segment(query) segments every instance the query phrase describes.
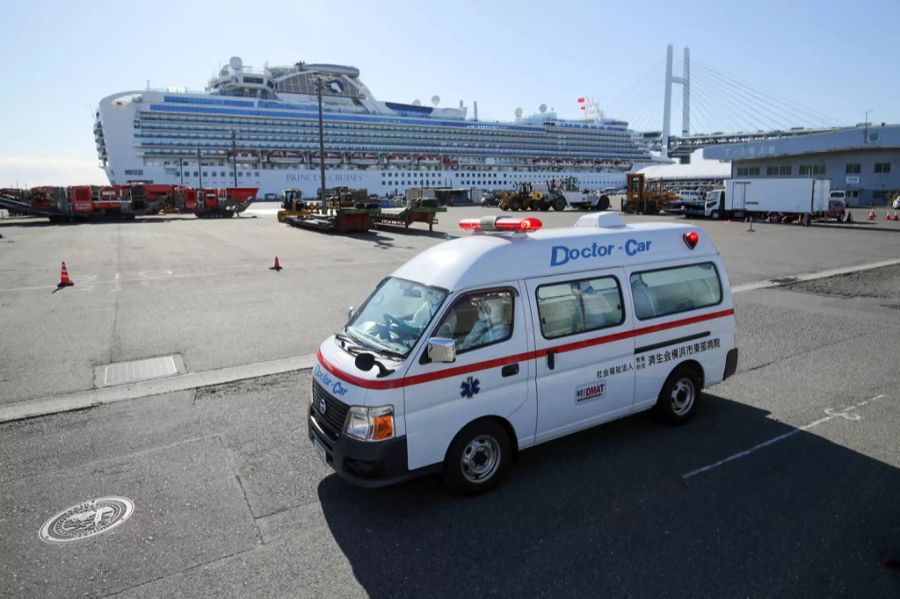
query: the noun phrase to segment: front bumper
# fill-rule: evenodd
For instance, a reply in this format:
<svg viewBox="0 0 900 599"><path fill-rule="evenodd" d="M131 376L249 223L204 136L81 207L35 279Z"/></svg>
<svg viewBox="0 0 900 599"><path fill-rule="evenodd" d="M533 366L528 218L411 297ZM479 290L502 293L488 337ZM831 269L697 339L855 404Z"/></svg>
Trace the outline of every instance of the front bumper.
<svg viewBox="0 0 900 599"><path fill-rule="evenodd" d="M391 485L409 479L421 472L416 471L412 472L408 470L407 443L405 436L374 442L361 441L341 433L336 440L332 439L317 422L315 412L310 406L308 414L308 429L310 441L318 441L325 449L327 463L343 478L356 485L364 487L379 487Z"/></svg>

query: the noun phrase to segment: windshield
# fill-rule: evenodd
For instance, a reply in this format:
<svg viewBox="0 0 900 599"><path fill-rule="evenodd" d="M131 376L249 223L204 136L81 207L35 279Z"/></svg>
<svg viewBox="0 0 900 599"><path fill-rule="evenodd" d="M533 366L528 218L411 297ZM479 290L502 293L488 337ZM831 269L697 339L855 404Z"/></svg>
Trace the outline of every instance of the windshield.
<svg viewBox="0 0 900 599"><path fill-rule="evenodd" d="M404 358L413 348L447 296L446 290L396 278L387 278L376 289L346 326L345 332L357 342L369 348L382 353L394 354L399 358Z"/></svg>

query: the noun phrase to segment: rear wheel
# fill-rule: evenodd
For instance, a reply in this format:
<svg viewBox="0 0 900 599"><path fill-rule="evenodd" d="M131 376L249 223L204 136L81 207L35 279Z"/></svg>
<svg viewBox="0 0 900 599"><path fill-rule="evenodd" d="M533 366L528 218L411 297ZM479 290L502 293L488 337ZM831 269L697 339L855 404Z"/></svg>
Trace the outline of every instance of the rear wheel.
<svg viewBox="0 0 900 599"><path fill-rule="evenodd" d="M510 437L504 428L497 422L490 420L481 420L469 424L459 432L449 447L444 462L443 477L446 484L453 490L460 493L472 495L487 492L499 483L509 464L512 448Z"/></svg>
<svg viewBox="0 0 900 599"><path fill-rule="evenodd" d="M505 211L509 210L509 208L508 204L504 203L500 203L502 204L499 204L499 208L503 211Z"/></svg>
<svg viewBox="0 0 900 599"><path fill-rule="evenodd" d="M600 211L605 211L609 209L610 205L610 198L606 195L601 195L596 205L596 209Z"/></svg>
<svg viewBox="0 0 900 599"><path fill-rule="evenodd" d="M657 415L666 422L673 424L680 424L687 421L694 415L697 401L700 394L700 378L695 369L688 366L682 366L675 369L670 375L663 386L654 409Z"/></svg>
<svg viewBox="0 0 900 599"><path fill-rule="evenodd" d="M520 199L516 198L511 201L510 205L510 209L513 211L519 211L522 207L522 203Z"/></svg>
<svg viewBox="0 0 900 599"><path fill-rule="evenodd" d="M566 201L562 198L556 198L553 202L552 206L555 211L563 211L566 206Z"/></svg>
<svg viewBox="0 0 900 599"><path fill-rule="evenodd" d="M718 220L720 218L720 214L719 210L713 210L710 214L710 218L714 220Z"/></svg>

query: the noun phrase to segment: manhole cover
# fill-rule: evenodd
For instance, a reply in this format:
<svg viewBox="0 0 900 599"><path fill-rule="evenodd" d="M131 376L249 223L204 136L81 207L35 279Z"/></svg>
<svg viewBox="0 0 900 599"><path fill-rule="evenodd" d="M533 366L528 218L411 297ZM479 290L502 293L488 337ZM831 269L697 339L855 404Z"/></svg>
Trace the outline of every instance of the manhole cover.
<svg viewBox="0 0 900 599"><path fill-rule="evenodd" d="M50 543L61 543L80 540L103 533L117 526L129 518L134 510L134 504L130 499L122 497L102 497L73 506L57 514L45 522L39 533L41 540Z"/></svg>
<svg viewBox="0 0 900 599"><path fill-rule="evenodd" d="M180 355L175 354L167 356L124 362L115 363L97 367L95 371L95 386L100 387L120 385L153 379L169 377L184 371L183 362Z"/></svg>

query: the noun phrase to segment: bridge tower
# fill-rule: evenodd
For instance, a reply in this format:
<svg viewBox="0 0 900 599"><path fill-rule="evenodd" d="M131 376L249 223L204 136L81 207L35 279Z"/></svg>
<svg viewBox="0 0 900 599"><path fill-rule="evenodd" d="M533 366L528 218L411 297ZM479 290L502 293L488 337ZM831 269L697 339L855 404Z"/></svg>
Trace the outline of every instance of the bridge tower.
<svg viewBox="0 0 900 599"><path fill-rule="evenodd" d="M681 84L683 93L683 106L682 137L689 136L690 122L690 51L688 47L684 47L683 74L680 78L673 75L673 47L670 43L667 47L667 55L665 81L664 114L661 149L662 157L668 157L668 145L671 120L671 96L673 83Z"/></svg>

